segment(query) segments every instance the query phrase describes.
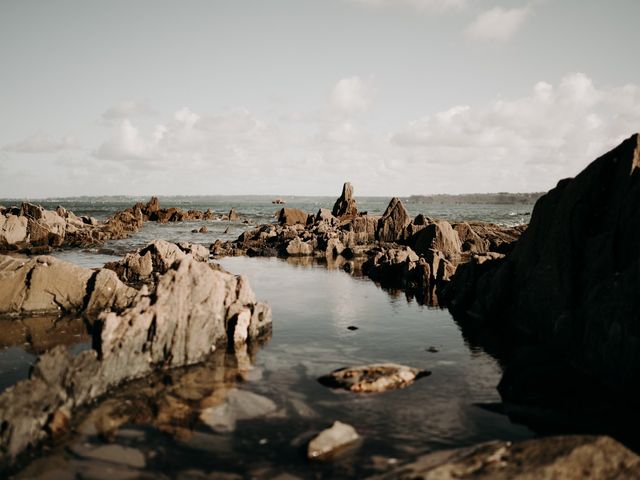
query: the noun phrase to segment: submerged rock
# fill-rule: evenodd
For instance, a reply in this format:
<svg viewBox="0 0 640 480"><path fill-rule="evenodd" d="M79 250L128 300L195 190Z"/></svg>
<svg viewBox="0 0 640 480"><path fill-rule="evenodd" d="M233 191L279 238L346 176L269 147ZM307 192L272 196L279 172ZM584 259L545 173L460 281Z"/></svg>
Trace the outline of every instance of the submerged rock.
<svg viewBox="0 0 640 480"><path fill-rule="evenodd" d="M333 388L339 388L351 391L357 393L366 393L383 392L389 390L407 387L419 378L427 376L432 372L417 369L402 365L390 363L375 364L342 368L334 371L318 379L321 384Z"/></svg>
<svg viewBox="0 0 640 480"><path fill-rule="evenodd" d="M463 479L484 480L524 480L535 479L544 480L561 479L566 480L635 479L640 477L640 457L609 437L581 436L561 436L529 440L516 443L496 441L459 449L436 452L419 457L416 461L397 468L381 476L370 478L383 479L406 479L445 480Z"/></svg>
<svg viewBox="0 0 640 480"><path fill-rule="evenodd" d="M272 414L277 411L277 406L271 399L245 390L232 389L224 393L227 395L222 404L206 408L200 413L200 419L213 430L217 432L230 432L235 430L237 421L247 420L265 416Z"/></svg>
<svg viewBox="0 0 640 480"><path fill-rule="evenodd" d="M359 435L353 427L347 424L337 421L335 421L331 427L323 431L310 441L308 445L307 454L308 458L312 460L327 460L340 451L352 445L360 439Z"/></svg>

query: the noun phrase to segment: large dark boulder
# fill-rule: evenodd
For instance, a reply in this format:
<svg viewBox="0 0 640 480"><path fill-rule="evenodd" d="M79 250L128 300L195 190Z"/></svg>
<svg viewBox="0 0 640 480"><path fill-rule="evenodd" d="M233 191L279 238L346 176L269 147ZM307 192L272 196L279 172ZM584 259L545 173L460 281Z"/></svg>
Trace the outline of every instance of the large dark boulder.
<svg viewBox="0 0 640 480"><path fill-rule="evenodd" d="M460 266L444 297L455 316L462 322L486 330L493 330L507 336L512 344L533 344L547 346L564 354L573 365L605 384L627 391L639 389L637 380L640 376L640 251L638 247L640 234L640 150L638 135L634 135L610 152L597 159L573 179L562 179L556 187L539 199L534 208L529 226L506 258L497 261L473 262Z"/></svg>

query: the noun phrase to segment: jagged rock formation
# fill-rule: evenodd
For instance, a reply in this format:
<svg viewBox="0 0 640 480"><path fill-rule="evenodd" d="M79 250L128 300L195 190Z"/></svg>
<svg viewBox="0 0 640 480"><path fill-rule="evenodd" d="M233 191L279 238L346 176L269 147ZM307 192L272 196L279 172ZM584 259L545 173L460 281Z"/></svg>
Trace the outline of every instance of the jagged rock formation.
<svg viewBox="0 0 640 480"><path fill-rule="evenodd" d="M342 193L335 203L332 210L332 215L340 219L354 218L357 214L357 205L356 201L353 197L353 186L347 181L343 186Z"/></svg>
<svg viewBox="0 0 640 480"><path fill-rule="evenodd" d="M387 208L378 222L377 232L377 239L384 242L397 242L404 238L404 229L411 223L411 219L406 209L399 198L395 197L391 199Z"/></svg>
<svg viewBox="0 0 640 480"><path fill-rule="evenodd" d="M137 292L120 281L114 272L107 270L92 271L48 256L35 257L27 260L0 255L0 313L9 315L50 313L95 312L111 309L121 310L131 303Z"/></svg>
<svg viewBox="0 0 640 480"><path fill-rule="evenodd" d="M209 257L209 251L202 245L183 242L177 244L161 240L154 240L138 251L126 254L120 261L106 263L104 268L115 271L120 279L129 284L138 285L155 281L154 277L166 273L176 261L184 258L189 254L199 261L207 261Z"/></svg>
<svg viewBox="0 0 640 480"><path fill-rule="evenodd" d="M104 268L95 272L40 256L19 266L14 259L1 258L0 265L2 276L2 305L11 305L11 313L45 311L58 306L83 312L94 307L99 311L92 326L93 348L73 356L63 347L57 347L40 356L29 378L0 393L0 463L9 463L19 454L46 437L54 429L53 425L72 415L74 410L103 395L110 389L122 383L148 374L156 369L188 365L203 361L215 348L246 344L269 332L271 317L268 305L257 302L245 278L232 275L182 252L183 256L177 255L163 273L158 273L157 284L135 290L123 284L113 271ZM155 263L163 270L167 264L159 261Z"/></svg>
<svg viewBox="0 0 640 480"><path fill-rule="evenodd" d="M570 365L566 380L576 377L576 371L590 376L592 385L603 384L625 392L638 391L637 380L640 376L640 303L637 292L640 281L640 251L637 246L640 229L640 217L637 206L640 202L640 148L638 135L634 135L610 152L597 159L574 178L562 180L536 203L528 229L506 257L483 262L475 261L460 267L445 295L448 305L458 320L470 330L496 333L508 338L511 345L539 346L549 352L543 356L553 360L558 372L560 364ZM539 376L540 368L529 370L529 375L536 375L536 381L524 381L528 361L520 364L520 387L505 378L500 391L508 398L527 396L521 389L545 383L545 377ZM515 373L508 378L517 379Z"/></svg>
<svg viewBox="0 0 640 480"><path fill-rule="evenodd" d="M278 222L283 225L287 225L289 226L298 224L305 225L309 219L309 215L305 212L299 209L293 208L283 207L278 214Z"/></svg>
<svg viewBox="0 0 640 480"><path fill-rule="evenodd" d="M454 450L440 451L422 456L415 461L375 478L380 479L402 479L449 480L458 479L489 480L562 479L566 480L633 479L640 477L640 457L609 437L581 436L558 436L531 440L515 443L500 441L490 442Z"/></svg>
<svg viewBox="0 0 640 480"><path fill-rule="evenodd" d="M36 254L49 253L52 248L97 245L109 240L125 238L140 229L146 221L156 221L162 223L183 221L212 220L218 217L209 209L204 212L196 210L185 211L178 208L161 209L157 197L152 197L148 204L138 203L132 207L115 213L104 222L88 217L79 217L59 206L55 211L46 210L40 206L25 202L20 207L0 208L0 251L15 251ZM233 208L230 213L237 219L237 214Z"/></svg>
<svg viewBox="0 0 640 480"><path fill-rule="evenodd" d="M402 202L397 198L392 198L383 216L365 215L343 215L338 218L334 215L345 210L339 208L332 213L325 209L320 209L315 216L301 210L285 208L279 211L279 225L268 224L243 232L235 242L216 241L209 249L214 256L233 255L303 257L323 258L330 262L339 257L348 260L343 267L355 272L360 270L385 286L404 288L425 303L438 304L436 290L450 280L458 263L468 260L472 254L487 256L497 254L494 249L507 250L507 242L514 242L525 227L512 228L477 222L452 225L445 221L436 221L419 214L413 221ZM337 207L353 201L351 184L345 184L344 194L336 203ZM464 233L464 243L458 232Z"/></svg>

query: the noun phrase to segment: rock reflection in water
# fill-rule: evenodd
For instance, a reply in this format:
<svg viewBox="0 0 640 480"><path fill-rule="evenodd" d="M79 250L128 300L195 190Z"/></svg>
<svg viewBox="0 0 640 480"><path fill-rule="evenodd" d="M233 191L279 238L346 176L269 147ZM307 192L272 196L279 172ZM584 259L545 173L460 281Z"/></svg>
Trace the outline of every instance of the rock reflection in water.
<svg viewBox="0 0 640 480"><path fill-rule="evenodd" d="M37 356L58 345L66 345L74 354L90 347L91 337L87 332L84 320L76 316L64 317L57 315L34 315L16 318L8 317L0 318L0 391L28 377L31 365Z"/></svg>
<svg viewBox="0 0 640 480"><path fill-rule="evenodd" d="M147 478L165 478L159 465L179 460L180 445L188 449L215 450L216 455L231 453L230 441L207 434L206 418L202 413L211 411L226 412L229 425L237 420L246 420L277 412L260 408L260 402L255 401L258 395L243 392L252 396L250 404L238 415L238 400L242 382L250 379L257 352L269 339L265 337L259 341L237 346L233 352L215 351L203 364L154 373L147 378L131 382L109 394L107 398L77 414L71 427L72 435L52 448L54 452L32 462L17 478L55 478L56 472L70 478ZM172 443L170 450L176 458L162 459L158 452L166 442ZM154 430L167 435L164 441Z"/></svg>

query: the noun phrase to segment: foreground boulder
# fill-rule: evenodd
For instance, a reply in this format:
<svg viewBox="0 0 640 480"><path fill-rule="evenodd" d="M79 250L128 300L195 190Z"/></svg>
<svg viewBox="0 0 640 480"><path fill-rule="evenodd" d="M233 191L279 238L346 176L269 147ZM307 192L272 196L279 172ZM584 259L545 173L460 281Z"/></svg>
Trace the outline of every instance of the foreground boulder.
<svg viewBox="0 0 640 480"><path fill-rule="evenodd" d="M258 302L244 277L237 277L187 255L172 264L164 274L160 275L153 291L143 285L128 306L120 311L109 309L101 311L92 327L93 348L73 356L63 347L57 347L39 357L28 380L21 381L0 394L0 464L10 463L17 456L49 435L61 418L68 418L79 407L103 395L112 388L124 382L144 376L158 369L182 366L201 362L214 350L252 342L270 331L271 314L268 306ZM11 263L3 262L17 286L8 304L25 306L23 298L46 298L49 293L37 290L50 288L46 282L27 283L26 290L20 287L22 276L14 273L22 269ZM75 305L76 289L80 292L93 272L74 271L68 281L77 283L68 298L71 305ZM96 277L106 272L113 283L128 294L133 290L122 284L111 270L97 270ZM34 268L49 268L37 266L50 263L49 256L33 259ZM58 303L61 295L66 295L65 291L55 292L54 299ZM60 271L63 276L72 270L66 267Z"/></svg>
<svg viewBox="0 0 640 480"><path fill-rule="evenodd" d="M581 436L561 436L529 440L516 443L496 441L454 450L440 451L422 456L415 461L375 478L386 479L462 480L466 479L481 480L550 480L554 479L573 480L590 479L594 480L609 479L632 480L640 477L640 457L609 437Z"/></svg>
<svg viewBox="0 0 640 480"><path fill-rule="evenodd" d="M477 261L461 266L445 293L447 303L458 320L474 331L494 332L509 339L510 345L538 345L557 353L558 357L601 384L628 392L640 392L637 381L640 376L640 302L637 292L640 285L640 254L637 244L640 233L640 150L638 135L634 135L619 146L596 160L574 178L564 180L536 202L529 227L505 258L482 262Z"/></svg>

